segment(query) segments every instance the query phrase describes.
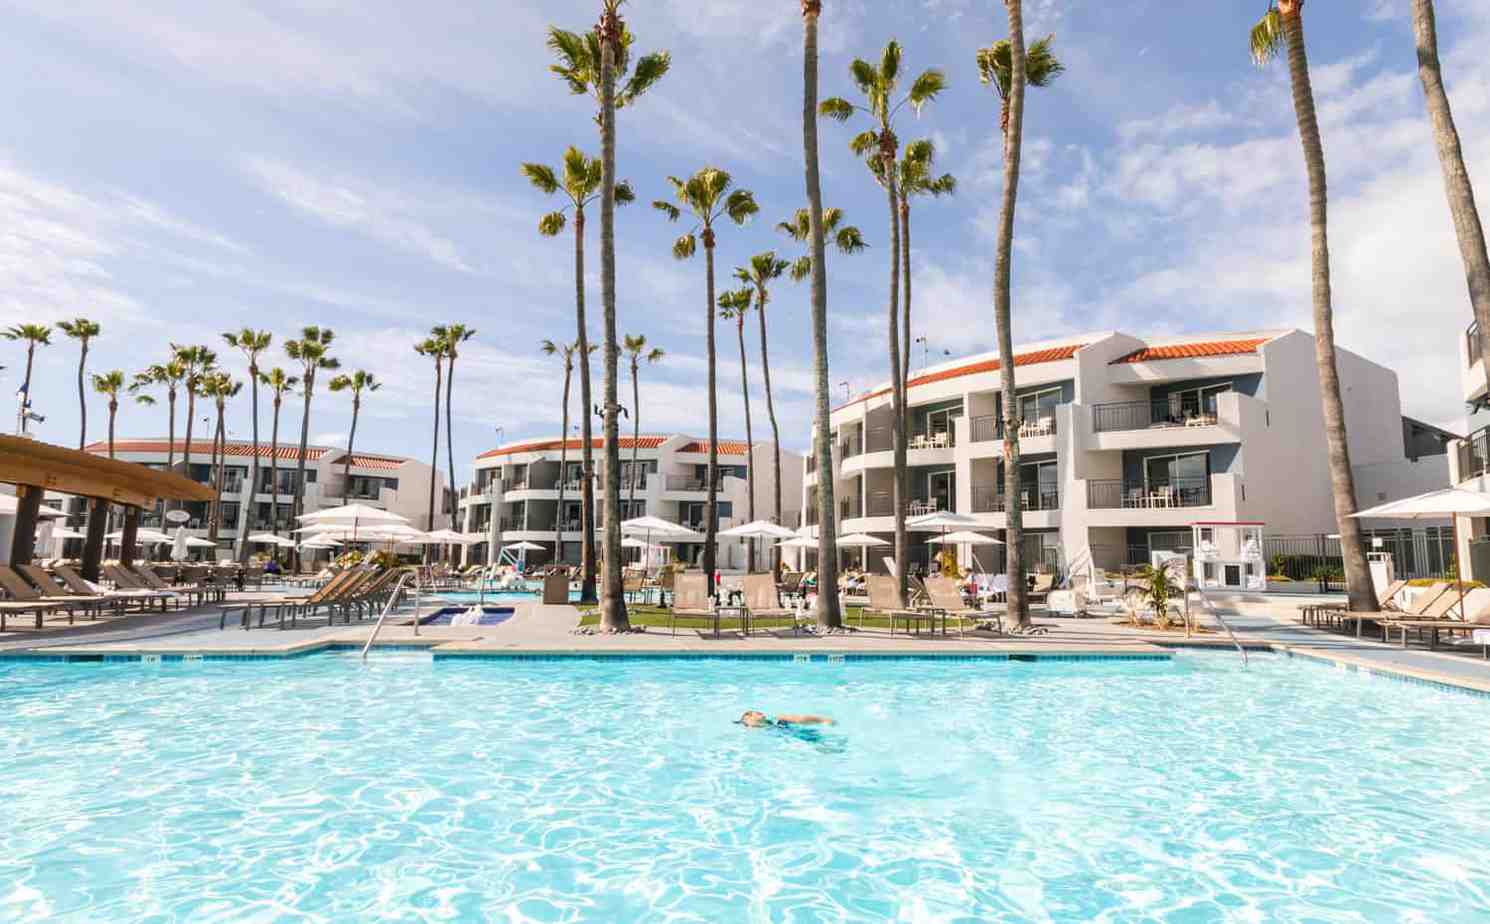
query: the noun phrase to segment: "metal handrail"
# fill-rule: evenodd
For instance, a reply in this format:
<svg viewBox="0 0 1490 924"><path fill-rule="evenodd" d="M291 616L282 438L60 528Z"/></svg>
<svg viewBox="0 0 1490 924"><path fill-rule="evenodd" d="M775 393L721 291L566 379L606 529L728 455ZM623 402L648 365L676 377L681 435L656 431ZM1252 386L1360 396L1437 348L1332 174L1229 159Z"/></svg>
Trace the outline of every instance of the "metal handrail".
<svg viewBox="0 0 1490 924"><path fill-rule="evenodd" d="M396 583L380 616L361 653L361 658L365 661L369 651L382 628L387 617L394 607L404 586L411 575L415 575L414 571L405 571ZM417 635L418 610L417 595L417 579L416 581L415 631Z"/></svg>
<svg viewBox="0 0 1490 924"><path fill-rule="evenodd" d="M1243 660L1244 668L1250 664L1245 648L1239 642L1231 628L1219 611L1207 597L1203 588L1198 585L1194 588L1204 607L1224 628ZM1187 586L1187 594L1189 589Z"/></svg>

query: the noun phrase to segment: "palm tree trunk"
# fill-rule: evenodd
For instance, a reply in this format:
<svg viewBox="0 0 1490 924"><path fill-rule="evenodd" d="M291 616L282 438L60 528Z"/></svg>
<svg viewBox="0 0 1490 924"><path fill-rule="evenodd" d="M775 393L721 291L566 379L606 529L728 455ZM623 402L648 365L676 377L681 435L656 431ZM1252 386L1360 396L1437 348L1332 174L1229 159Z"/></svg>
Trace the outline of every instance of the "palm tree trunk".
<svg viewBox="0 0 1490 924"><path fill-rule="evenodd" d="M1312 92L1301 14L1296 7L1294 14L1282 16L1297 121L1309 180L1313 306L1317 360L1327 440L1330 478L1351 612L1366 612L1375 609L1375 593L1363 546L1359 521L1354 518L1357 506L1335 350L1327 226L1327 184L1324 157Z"/></svg>
<svg viewBox="0 0 1490 924"><path fill-rule="evenodd" d="M450 512L450 528L454 528L456 511L455 505L455 479L455 469L453 451L453 429L452 400L455 357L453 344L452 354L449 360L446 381L445 401L447 470L448 478L446 498L451 507ZM448 561L452 549L450 545L444 546Z"/></svg>
<svg viewBox="0 0 1490 924"><path fill-rule="evenodd" d="M716 296L715 287L714 247L715 241L712 228L705 226L703 236L706 254L706 337L708 420L709 440L706 476L708 497L706 505L705 546L703 553L703 569L706 573L708 592L712 595L715 591L714 577L717 567L717 531L718 428L717 383L717 358L715 332Z"/></svg>
<svg viewBox="0 0 1490 924"><path fill-rule="evenodd" d="M912 286L910 256L911 249L910 206L906 193L902 190L900 196L899 212L901 231L900 237L903 290L902 317L902 390L904 395L911 372L911 353L912 343L911 318L912 310L911 306ZM905 425L909 433L909 423L908 418Z"/></svg>
<svg viewBox="0 0 1490 924"><path fill-rule="evenodd" d="M756 522L755 499L755 469L754 448L748 380L747 359L743 331L745 315L742 311L737 322L737 334L741 367L742 393L744 400L747 454L748 523ZM753 540L747 540L747 573L755 573L755 549Z"/></svg>
<svg viewBox="0 0 1490 924"><path fill-rule="evenodd" d="M594 547L595 511L592 416L593 412L589 345L586 314L584 280L584 245L585 217L582 209L575 209L575 257L577 344L580 376L581 408L581 451L582 467L581 492L581 603L593 604L597 598L596 556ZM567 441L567 430L562 436Z"/></svg>
<svg viewBox="0 0 1490 924"><path fill-rule="evenodd" d="M27 349L27 357L24 384L26 400L29 403L32 397L30 389L34 359L34 353L36 346L36 341L29 341Z"/></svg>
<svg viewBox="0 0 1490 924"><path fill-rule="evenodd" d="M902 599L907 599L909 543L906 520L908 502L907 441L906 426L907 418L905 384L900 358L899 317L900 263L901 255L897 181L893 140L882 137L882 156L885 166L886 183L891 223L891 249L890 296L888 306L888 340L891 375L893 459L894 551L896 562L896 577Z"/></svg>
<svg viewBox="0 0 1490 924"><path fill-rule="evenodd" d="M616 58L623 34L623 27L610 2L601 21L601 131L602 153L601 228L601 276L604 323L604 426L605 476L604 588L601 598L601 628L612 632L629 631L630 626L623 597L619 503L619 455L617 410L618 364L619 352L616 310L615 226Z"/></svg>
<svg viewBox="0 0 1490 924"><path fill-rule="evenodd" d="M175 411L177 400L176 390L173 386L168 392L168 456L167 471L172 471L174 467L174 455Z"/></svg>
<svg viewBox="0 0 1490 924"><path fill-rule="evenodd" d="M258 397L259 372L256 362L251 362L248 370L251 387L251 395L253 456L250 468L246 500L240 503L240 512L237 530L237 543L236 560L241 564L246 564L249 556L249 545L246 540L252 516L256 513L256 497L260 464L259 402ZM241 498L244 492L240 492Z"/></svg>
<svg viewBox="0 0 1490 924"><path fill-rule="evenodd" d="M822 0L801 0L804 24L803 93L803 131L805 184L808 202L812 261L811 278L811 304L815 389L815 437L813 450L817 460L818 547L816 613L818 626L826 630L836 630L842 626L842 613L837 584L837 560L834 485L832 462L825 250L817 124L819 63L818 42L818 25Z"/></svg>
<svg viewBox="0 0 1490 924"><path fill-rule="evenodd" d="M635 493L637 485L637 464L639 444L640 417L639 410L639 385L638 381L639 365L637 357L633 356L630 363L630 367L633 390L632 420L633 424L633 441L629 482L628 507L630 516L636 516L635 507Z"/></svg>
<svg viewBox="0 0 1490 924"><path fill-rule="evenodd" d="M555 531L555 548L553 564L559 564L562 560L562 538L564 523L565 497L565 485L567 478L567 437L569 426L569 413L572 372L572 363L566 360L563 394L562 429L560 441L560 470Z"/></svg>
<svg viewBox="0 0 1490 924"><path fill-rule="evenodd" d="M223 420L223 410L219 406L214 432L212 469L213 477L214 496L211 514L209 520L209 539L215 544L218 537L222 515L222 498L225 452L225 434Z"/></svg>
<svg viewBox="0 0 1490 924"><path fill-rule="evenodd" d="M758 309L763 377L767 410L773 436L773 478L774 496L773 521L781 526L782 512L782 492L780 438L774 405L769 369L767 325L767 295L763 287L759 292L757 301ZM779 576L781 560L780 550L774 550L772 556L772 571Z"/></svg>
<svg viewBox="0 0 1490 924"><path fill-rule="evenodd" d="M195 401L195 390L193 385L188 384L187 412L183 448L183 474L190 479L190 460L192 448L191 444L193 433Z"/></svg>
<svg viewBox="0 0 1490 924"><path fill-rule="evenodd" d="M355 442L355 437L360 414L360 395L354 392L353 399L353 416L349 433L347 454L344 460L342 501L345 506L348 502L350 482L349 474Z"/></svg>
<svg viewBox="0 0 1490 924"><path fill-rule="evenodd" d="M278 433L282 398L277 392L273 404L273 416L271 442L271 481L270 485L271 505L271 526L272 534L278 536L278 510L277 465Z"/></svg>
<svg viewBox="0 0 1490 924"><path fill-rule="evenodd" d="M292 521L304 513L306 455L308 443L308 428L313 389L314 371L308 369L303 384L303 406L298 456L296 467L296 481L293 487L295 492L292 499ZM292 554L297 571L300 563L301 554L298 549Z"/></svg>
<svg viewBox="0 0 1490 924"><path fill-rule="evenodd" d="M427 529L434 530L436 487L438 466L440 424L441 419L440 404L443 376L443 364L437 356L436 365L437 374L434 393L434 427L432 445L431 480L428 497ZM425 545L424 550L424 560L426 564L431 562L433 554L433 546Z"/></svg>
<svg viewBox="0 0 1490 924"><path fill-rule="evenodd" d="M108 438L109 454L110 459L115 458L115 425L118 406L117 399L111 398L108 408L109 412Z"/></svg>
<svg viewBox="0 0 1490 924"><path fill-rule="evenodd" d="M1487 400L1490 400L1490 264L1485 237L1448 97L1443 84L1438 49L1433 0L1413 0L1413 17L1420 77L1444 179L1448 203L1461 253L1474 317L1477 322L1487 386Z"/></svg>
<svg viewBox="0 0 1490 924"><path fill-rule="evenodd" d="M1022 149L1022 131L1026 76L1025 46L1022 19L1022 0L1006 0L1011 50L1011 88L1007 102L1008 120L1004 140L1004 186L997 241L995 279L995 323L999 346L1004 428L1004 491L1006 518L1007 612L1016 625L1023 627L1030 623L1025 581L1024 542L1020 472L1021 461L1011 314L1011 276L1012 244Z"/></svg>
<svg viewBox="0 0 1490 924"><path fill-rule="evenodd" d="M80 404L80 427L79 450L83 449L86 444L87 420L87 408L84 384L86 360L88 352L88 342L85 337L81 342L81 348L77 376L77 385Z"/></svg>

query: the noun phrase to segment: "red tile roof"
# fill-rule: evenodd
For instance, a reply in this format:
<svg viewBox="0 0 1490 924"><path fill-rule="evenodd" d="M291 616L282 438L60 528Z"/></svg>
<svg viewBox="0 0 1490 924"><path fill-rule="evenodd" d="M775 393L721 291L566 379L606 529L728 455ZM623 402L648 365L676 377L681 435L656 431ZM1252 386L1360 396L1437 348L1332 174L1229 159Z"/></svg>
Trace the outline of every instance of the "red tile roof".
<svg viewBox="0 0 1490 924"><path fill-rule="evenodd" d="M965 376L998 371L1002 367L999 359L989 359L935 371L911 378L907 384L910 388ZM1037 364L1069 360L1085 344L1072 344L1015 355L1014 366L1019 367ZM848 405L887 394L891 391L887 386L876 391L854 398Z"/></svg>
<svg viewBox="0 0 1490 924"><path fill-rule="evenodd" d="M480 455L477 459L483 459L507 455L556 450L561 449L561 441L557 439L530 441L490 450ZM618 442L621 449L629 450L634 447L641 449L656 449L665 441L666 437L656 436L644 436L639 438L621 437ZM566 449L579 450L582 445L582 439L572 438L563 442ZM599 450L604 448L603 438L594 438L591 442L592 449Z"/></svg>
<svg viewBox="0 0 1490 924"><path fill-rule="evenodd" d="M1127 364L1160 360L1190 358L1198 358L1249 354L1257 352L1258 348L1270 338L1255 338L1242 340L1207 341L1147 347L1125 355L1115 360L1111 364Z"/></svg>
<svg viewBox="0 0 1490 924"><path fill-rule="evenodd" d="M149 439L115 440L115 453L167 453L169 441L165 438ZM228 441L225 446L225 455L233 457L250 457L254 454L252 442ZM213 441L192 439L191 452L194 457L209 457L213 450ZM276 455L279 460L294 461L298 459L298 444L280 444ZM327 447L307 447L306 461L316 461L332 450ZM108 454L108 444L105 440L87 444L85 451L97 454ZM268 458L271 453L271 443L262 440L259 447L259 458ZM177 440L173 446L178 457L185 451L185 440Z"/></svg>
<svg viewBox="0 0 1490 924"><path fill-rule="evenodd" d="M722 455L740 456L748 454L749 444L744 441L732 440L721 440L718 444L718 452ZM708 453L708 444L704 441L692 441L679 448L678 452L693 453Z"/></svg>
<svg viewBox="0 0 1490 924"><path fill-rule="evenodd" d="M397 470L407 463L403 460L395 458L356 453L352 456L351 465L356 468L383 470ZM331 463L335 466L345 465L347 457L343 454Z"/></svg>

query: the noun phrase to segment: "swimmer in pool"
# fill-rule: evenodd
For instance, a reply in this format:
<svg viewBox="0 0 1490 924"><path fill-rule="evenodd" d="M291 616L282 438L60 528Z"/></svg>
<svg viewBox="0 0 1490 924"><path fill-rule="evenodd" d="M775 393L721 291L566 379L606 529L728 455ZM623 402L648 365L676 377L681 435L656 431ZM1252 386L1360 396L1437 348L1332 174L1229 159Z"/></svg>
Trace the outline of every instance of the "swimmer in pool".
<svg viewBox="0 0 1490 924"><path fill-rule="evenodd" d="M821 725L832 725L836 724L832 718L820 716L803 714L787 714L772 716L760 711L751 710L745 712L736 723L752 728L779 727Z"/></svg>

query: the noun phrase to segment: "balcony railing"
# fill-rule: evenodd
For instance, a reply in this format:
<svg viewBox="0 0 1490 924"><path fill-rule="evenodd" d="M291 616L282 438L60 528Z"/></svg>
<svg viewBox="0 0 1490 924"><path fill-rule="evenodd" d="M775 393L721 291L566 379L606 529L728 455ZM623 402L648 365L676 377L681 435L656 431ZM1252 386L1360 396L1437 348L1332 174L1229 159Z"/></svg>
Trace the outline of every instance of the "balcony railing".
<svg viewBox="0 0 1490 924"><path fill-rule="evenodd" d="M1485 427L1470 434L1466 441L1458 447L1459 457L1459 479L1463 480L1483 475L1490 470L1490 427Z"/></svg>
<svg viewBox="0 0 1490 924"><path fill-rule="evenodd" d="M1059 491L1055 488L1045 488L1027 487L1021 490L1021 509L1025 511L1051 511L1060 509ZM975 486L972 490L972 508L974 513L1004 513L1007 508L1007 498L1005 492L997 488Z"/></svg>
<svg viewBox="0 0 1490 924"><path fill-rule="evenodd" d="M1143 482L1115 480L1090 480L1088 482L1088 509L1160 509L1206 507L1212 505L1211 482L1208 478L1176 478L1163 482Z"/></svg>
<svg viewBox="0 0 1490 924"><path fill-rule="evenodd" d="M893 432L891 427L877 427L866 430L863 442L863 452L877 452L892 451L894 447Z"/></svg>
<svg viewBox="0 0 1490 924"><path fill-rule="evenodd" d="M918 432L911 435L908 443L909 449L949 448L955 445L955 437L953 431L949 430L935 432Z"/></svg>
<svg viewBox="0 0 1490 924"><path fill-rule="evenodd" d="M1183 398L1139 401L1094 405L1093 410L1093 426L1095 432L1131 431L1158 428L1212 426L1216 425L1216 409L1213 397L1203 403L1193 395Z"/></svg>
<svg viewBox="0 0 1490 924"><path fill-rule="evenodd" d="M839 513L840 519L849 519L858 518L860 514L859 504L852 500L845 500L840 502L839 507Z"/></svg>
<svg viewBox="0 0 1490 924"><path fill-rule="evenodd" d="M1003 438L1003 421L995 415L986 415L970 418L970 438L973 443L995 441Z"/></svg>
<svg viewBox="0 0 1490 924"><path fill-rule="evenodd" d="M1471 323L1466 330L1466 338L1468 363L1471 367L1481 360L1482 356L1478 324L1477 321Z"/></svg>
<svg viewBox="0 0 1490 924"><path fill-rule="evenodd" d="M664 484L666 490L682 492L708 492L708 482L706 478L695 478L691 476L677 475L667 475ZM717 492L722 486L722 477L716 480L715 488Z"/></svg>
<svg viewBox="0 0 1490 924"><path fill-rule="evenodd" d="M863 440L856 436L844 439L839 444L839 453L841 458L845 459L855 457L862 454L864 450Z"/></svg>

